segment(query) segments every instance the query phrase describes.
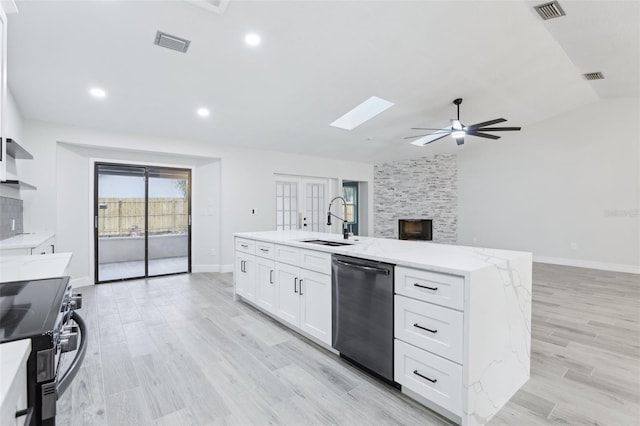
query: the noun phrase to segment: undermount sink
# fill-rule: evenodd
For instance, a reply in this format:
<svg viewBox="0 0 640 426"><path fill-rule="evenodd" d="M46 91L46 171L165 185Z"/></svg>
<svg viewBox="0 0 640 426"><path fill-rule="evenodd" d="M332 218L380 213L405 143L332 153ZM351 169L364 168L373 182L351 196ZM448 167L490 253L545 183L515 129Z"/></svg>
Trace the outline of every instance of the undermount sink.
<svg viewBox="0 0 640 426"><path fill-rule="evenodd" d="M350 245L352 245L352 243L348 243L335 241L323 240L319 240L315 239L317 240L304 240L300 242L322 245L334 247Z"/></svg>

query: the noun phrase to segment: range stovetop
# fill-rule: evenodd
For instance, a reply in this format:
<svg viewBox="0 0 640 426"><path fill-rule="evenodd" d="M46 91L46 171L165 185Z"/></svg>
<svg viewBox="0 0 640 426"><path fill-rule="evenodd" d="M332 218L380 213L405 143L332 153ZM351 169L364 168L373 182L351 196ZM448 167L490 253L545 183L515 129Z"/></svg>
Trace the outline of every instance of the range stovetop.
<svg viewBox="0 0 640 426"><path fill-rule="evenodd" d="M51 335L55 332L66 305L65 298L69 298L68 277L46 279L0 283L0 343L28 338L36 338L43 335Z"/></svg>

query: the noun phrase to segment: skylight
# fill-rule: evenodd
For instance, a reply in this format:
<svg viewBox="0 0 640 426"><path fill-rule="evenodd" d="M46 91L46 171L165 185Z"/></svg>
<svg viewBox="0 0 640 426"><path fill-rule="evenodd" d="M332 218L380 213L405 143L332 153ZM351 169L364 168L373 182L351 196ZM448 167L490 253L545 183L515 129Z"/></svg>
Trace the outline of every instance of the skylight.
<svg viewBox="0 0 640 426"><path fill-rule="evenodd" d="M329 125L347 130L351 130L374 117L395 104L393 103L375 96L374 95Z"/></svg>

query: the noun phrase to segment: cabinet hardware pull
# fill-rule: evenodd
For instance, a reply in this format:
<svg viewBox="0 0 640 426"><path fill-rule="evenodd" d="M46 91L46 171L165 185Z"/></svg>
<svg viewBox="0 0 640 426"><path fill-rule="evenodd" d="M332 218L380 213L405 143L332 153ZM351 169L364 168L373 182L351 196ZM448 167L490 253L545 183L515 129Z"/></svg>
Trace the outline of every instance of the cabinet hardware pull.
<svg viewBox="0 0 640 426"><path fill-rule="evenodd" d="M431 382L432 383L436 383L437 381L437 379L432 379L417 372L419 371L415 370L414 369L413 374L414 374Z"/></svg>
<svg viewBox="0 0 640 426"><path fill-rule="evenodd" d="M245 261L243 260L241 260L241 272L244 272L242 273L246 272L245 267Z"/></svg>
<svg viewBox="0 0 640 426"><path fill-rule="evenodd" d="M248 245L244 244L241 244L241 247L246 248L248 248Z"/></svg>
<svg viewBox="0 0 640 426"><path fill-rule="evenodd" d="M264 252L268 252L269 250L264 248L260 248L260 250Z"/></svg>
<svg viewBox="0 0 640 426"><path fill-rule="evenodd" d="M438 330L434 330L421 326L417 323L416 324L415 322L414 327L424 330L428 331L435 334L436 332L437 334Z"/></svg>
<svg viewBox="0 0 640 426"><path fill-rule="evenodd" d="M302 296L303 294L302 289L302 285L303 281L301 278L299 281L299 295Z"/></svg>
<svg viewBox="0 0 640 426"><path fill-rule="evenodd" d="M427 289L429 290L436 291L438 290L438 287L432 287L421 285L417 283L414 283L414 286Z"/></svg>
<svg viewBox="0 0 640 426"><path fill-rule="evenodd" d="M55 246L56 245L52 244L50 246L52 250L52 254L56 253L55 252Z"/></svg>
<svg viewBox="0 0 640 426"><path fill-rule="evenodd" d="M297 286L298 279L296 276L294 279L294 293L298 293Z"/></svg>
<svg viewBox="0 0 640 426"><path fill-rule="evenodd" d="M274 284L273 277L273 272L275 271L271 270L270 271L270 284Z"/></svg>

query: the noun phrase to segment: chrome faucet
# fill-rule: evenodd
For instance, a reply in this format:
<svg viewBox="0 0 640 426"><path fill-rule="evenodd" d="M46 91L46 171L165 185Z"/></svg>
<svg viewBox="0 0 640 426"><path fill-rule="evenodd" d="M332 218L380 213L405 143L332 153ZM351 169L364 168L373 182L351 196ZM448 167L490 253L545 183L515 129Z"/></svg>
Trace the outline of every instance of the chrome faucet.
<svg viewBox="0 0 640 426"><path fill-rule="evenodd" d="M327 225L330 226L332 225L331 220L332 215L343 222L343 235L344 239L348 239L349 232L348 227L348 223L346 219L336 215L331 212L331 207L334 201L338 199L343 202L343 214L346 218L347 201L342 197L338 196L333 198L330 202L328 209L327 216Z"/></svg>

